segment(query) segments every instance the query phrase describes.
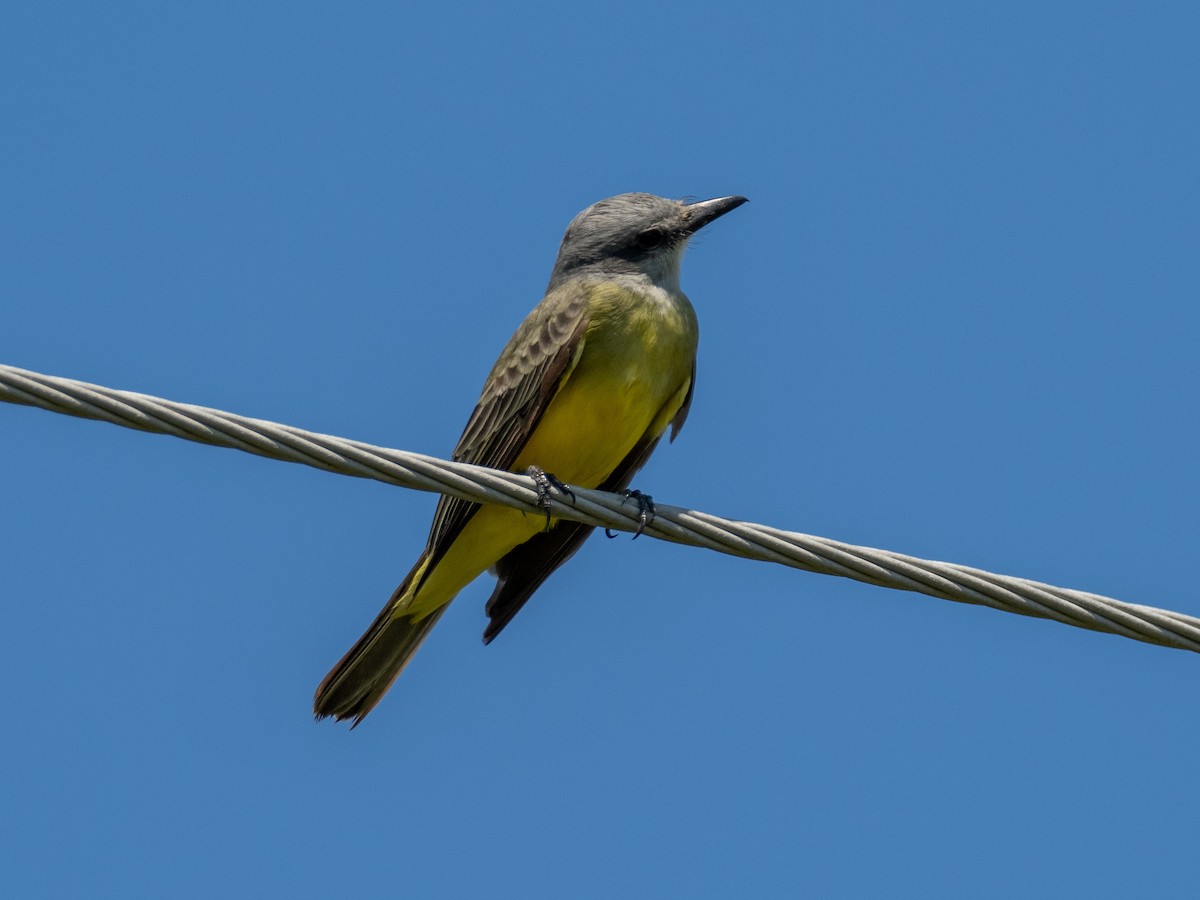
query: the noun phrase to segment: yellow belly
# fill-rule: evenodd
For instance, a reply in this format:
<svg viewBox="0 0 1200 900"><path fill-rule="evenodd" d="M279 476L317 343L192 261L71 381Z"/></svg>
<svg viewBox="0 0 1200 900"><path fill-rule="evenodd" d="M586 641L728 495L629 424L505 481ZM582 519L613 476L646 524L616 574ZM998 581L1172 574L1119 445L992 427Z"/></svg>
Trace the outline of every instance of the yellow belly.
<svg viewBox="0 0 1200 900"><path fill-rule="evenodd" d="M695 320L689 306L675 309L618 302L623 297L600 289L597 301L591 304L591 319L578 360L547 408L512 469L521 473L534 464L566 483L595 489L611 474L644 436L659 437L678 411L689 389L696 344ZM399 603L396 611L423 616L445 604L473 579L546 526L545 517L487 503L476 512L434 570L420 580L417 595Z"/></svg>
<svg viewBox="0 0 1200 900"><path fill-rule="evenodd" d="M664 408L679 390L678 384L669 392L638 377L631 371L614 371L593 365L585 358L551 403L514 465L514 471L523 471L534 464L568 483L593 488L602 483L647 433L660 434L678 408L678 401L663 417Z"/></svg>

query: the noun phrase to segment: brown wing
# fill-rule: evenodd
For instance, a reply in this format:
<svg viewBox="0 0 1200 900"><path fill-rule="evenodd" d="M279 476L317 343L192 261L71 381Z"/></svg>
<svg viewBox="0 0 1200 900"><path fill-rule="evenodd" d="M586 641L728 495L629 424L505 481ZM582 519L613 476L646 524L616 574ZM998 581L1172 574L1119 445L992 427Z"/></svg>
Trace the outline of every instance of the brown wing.
<svg viewBox="0 0 1200 900"><path fill-rule="evenodd" d="M511 551L496 564L497 584L485 607L489 619L482 640L488 644L497 636L550 574L570 558L590 535L594 527L574 522L560 521L552 530L540 533ZM643 438L598 489L608 491L617 491L627 488L635 473L647 462L661 436L650 439ZM671 422L671 442L677 436L689 412L695 384L695 363L683 403Z"/></svg>
<svg viewBox="0 0 1200 900"><path fill-rule="evenodd" d="M551 291L526 318L502 352L486 380L478 402L453 453L454 460L500 469L510 469L556 392L562 379L576 362L588 321L586 288L576 283ZM434 566L479 507L469 501L443 496L437 507L427 546Z"/></svg>

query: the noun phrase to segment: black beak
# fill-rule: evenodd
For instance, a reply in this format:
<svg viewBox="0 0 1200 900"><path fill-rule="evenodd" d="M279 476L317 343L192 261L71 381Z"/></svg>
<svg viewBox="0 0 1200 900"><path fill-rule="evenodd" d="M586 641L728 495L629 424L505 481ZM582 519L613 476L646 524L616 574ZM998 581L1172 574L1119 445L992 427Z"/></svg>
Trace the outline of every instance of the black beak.
<svg viewBox="0 0 1200 900"><path fill-rule="evenodd" d="M689 235L694 233L709 223L747 202L746 197L734 195L686 204L685 209L688 215L686 230Z"/></svg>

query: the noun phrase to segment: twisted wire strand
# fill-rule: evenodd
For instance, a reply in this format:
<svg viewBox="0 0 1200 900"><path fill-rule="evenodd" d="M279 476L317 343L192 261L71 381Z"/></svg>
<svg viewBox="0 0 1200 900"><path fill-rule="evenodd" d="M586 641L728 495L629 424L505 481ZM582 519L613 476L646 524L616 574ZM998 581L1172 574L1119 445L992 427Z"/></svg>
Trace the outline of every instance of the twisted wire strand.
<svg viewBox="0 0 1200 900"><path fill-rule="evenodd" d="M930 561L902 554L715 516L656 503L655 516L644 532L656 538L804 570L1060 622L1154 644L1200 652L1200 618L947 562ZM493 502L542 516L535 487L530 477L367 444L211 409L0 365L0 400L157 433L420 490L448 494L478 502ZM574 502L551 496L552 515L631 533L638 528L638 509L619 495L573 487Z"/></svg>

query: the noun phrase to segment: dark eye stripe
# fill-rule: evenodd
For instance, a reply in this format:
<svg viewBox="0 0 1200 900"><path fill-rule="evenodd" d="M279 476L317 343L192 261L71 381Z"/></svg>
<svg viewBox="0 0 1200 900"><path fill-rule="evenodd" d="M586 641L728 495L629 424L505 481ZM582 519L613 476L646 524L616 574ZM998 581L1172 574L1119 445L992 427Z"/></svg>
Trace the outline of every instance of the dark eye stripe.
<svg viewBox="0 0 1200 900"><path fill-rule="evenodd" d="M663 243L664 237L662 230L656 228L652 228L642 232L637 236L636 241L638 247L644 250L651 250L657 248Z"/></svg>

